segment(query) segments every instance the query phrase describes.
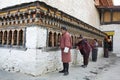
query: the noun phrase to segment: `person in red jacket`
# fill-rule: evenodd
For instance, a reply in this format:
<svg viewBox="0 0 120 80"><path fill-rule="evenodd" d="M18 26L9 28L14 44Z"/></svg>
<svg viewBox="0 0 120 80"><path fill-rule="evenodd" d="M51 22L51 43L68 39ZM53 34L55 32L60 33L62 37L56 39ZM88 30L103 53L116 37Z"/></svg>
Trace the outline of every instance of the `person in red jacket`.
<svg viewBox="0 0 120 80"><path fill-rule="evenodd" d="M87 41L87 39L84 39L80 34L80 37L78 39L79 41L76 46L77 46L77 50L78 48L83 57L83 63L82 67L84 68L87 67L89 59L90 49L91 49L90 45Z"/></svg>
<svg viewBox="0 0 120 80"><path fill-rule="evenodd" d="M61 54L63 65L63 70L58 72L60 73L64 73L64 75L68 75L69 73L68 69L69 71L69 63L71 60L71 54L70 50L72 47L72 43L70 34L67 32L67 28L63 26L61 28L62 35L60 41Z"/></svg>

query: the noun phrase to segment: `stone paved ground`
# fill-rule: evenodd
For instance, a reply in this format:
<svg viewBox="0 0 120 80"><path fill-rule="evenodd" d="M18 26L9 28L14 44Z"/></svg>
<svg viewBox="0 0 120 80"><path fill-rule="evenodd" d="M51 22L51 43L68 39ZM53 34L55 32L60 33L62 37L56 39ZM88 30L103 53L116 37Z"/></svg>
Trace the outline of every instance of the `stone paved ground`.
<svg viewBox="0 0 120 80"><path fill-rule="evenodd" d="M100 73L100 74L96 76L95 80L120 80L120 57L118 57L117 59L116 57L116 62L112 62L111 60L112 64L111 62L112 65L108 68L105 70L101 72L103 73Z"/></svg>
<svg viewBox="0 0 120 80"><path fill-rule="evenodd" d="M67 76L63 76L63 74L61 73L56 72L58 71L48 73L44 75L40 76L34 77L30 75L26 75L21 73L12 73L1 70L0 71L0 80L97 80L97 78L100 78L99 74L101 74L103 72L107 72L111 66L115 65L115 63L117 59L114 55L112 55L108 58L99 58L97 62L94 62L90 61L88 67L86 68L79 67L81 66L79 64L74 66L71 66L70 68L70 72L68 73L71 73ZM99 80L104 80L102 79L101 79Z"/></svg>

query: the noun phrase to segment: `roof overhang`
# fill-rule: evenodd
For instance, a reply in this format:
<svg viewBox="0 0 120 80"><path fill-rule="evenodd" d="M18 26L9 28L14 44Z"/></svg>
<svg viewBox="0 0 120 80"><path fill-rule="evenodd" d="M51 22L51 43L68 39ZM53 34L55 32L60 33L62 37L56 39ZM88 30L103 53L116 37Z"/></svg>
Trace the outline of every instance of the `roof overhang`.
<svg viewBox="0 0 120 80"><path fill-rule="evenodd" d="M113 6L113 1L111 0L95 0L95 6L100 7L98 6L110 7L108 6Z"/></svg>
<svg viewBox="0 0 120 80"><path fill-rule="evenodd" d="M115 34L115 32L113 31L103 31L109 36L111 36Z"/></svg>

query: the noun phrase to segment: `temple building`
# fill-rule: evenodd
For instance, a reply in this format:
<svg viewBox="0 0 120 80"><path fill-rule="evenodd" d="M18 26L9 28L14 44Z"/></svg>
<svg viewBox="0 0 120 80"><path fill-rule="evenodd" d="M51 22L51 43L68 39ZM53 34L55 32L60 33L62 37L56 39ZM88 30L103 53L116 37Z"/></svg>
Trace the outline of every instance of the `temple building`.
<svg viewBox="0 0 120 80"><path fill-rule="evenodd" d="M118 50L118 46L116 41L120 39L117 38L119 31L119 11L120 11L119 7L114 7L111 1L112 0L88 0L88 2L84 1L86 0L80 0L83 2L78 3L78 1L74 2L73 0L70 1L70 4L73 5L73 9L70 5L67 5L68 1L63 1L56 2L56 0L52 2L49 0L45 1L43 0L43 2L39 1L24 3L0 9L0 56L0 69L3 69L7 71L14 72L18 72L30 74L35 76L45 74L45 73L53 71L58 70L62 67L61 64L61 52L59 48L59 41L62 34L61 33L60 29L62 25L66 26L72 38L72 43L73 47L71 51L72 53L72 60L71 64L72 66L75 61L75 55L76 51L75 49L75 45L77 42L77 38L80 34L84 36L90 43L94 38L98 39L99 47L98 52L98 56L102 56L103 54L103 41L106 36L110 36L109 37L112 41L112 48L109 50L116 53ZM81 55L77 55L77 61L81 63ZM61 5L65 5L66 8L62 7ZM69 7L70 7L70 9L66 9ZM56 3L55 5L52 3Z"/></svg>
<svg viewBox="0 0 120 80"><path fill-rule="evenodd" d="M95 5L98 10L100 18L100 30L104 31L108 36L109 41L110 39L110 45L112 46L109 47L109 51L113 51L112 52L117 54L118 56L120 54L119 49L120 51L120 45L118 45L118 41L120 40L119 34L120 28L119 29L120 23L120 15L119 17L120 13L120 6L115 6L113 5L113 1L111 0L95 0L96 4Z"/></svg>

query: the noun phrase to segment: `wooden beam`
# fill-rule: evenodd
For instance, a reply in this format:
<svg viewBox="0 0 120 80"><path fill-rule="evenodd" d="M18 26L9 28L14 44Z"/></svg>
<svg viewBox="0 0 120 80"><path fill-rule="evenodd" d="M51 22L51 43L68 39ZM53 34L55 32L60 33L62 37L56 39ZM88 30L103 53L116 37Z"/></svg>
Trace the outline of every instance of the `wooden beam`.
<svg viewBox="0 0 120 80"><path fill-rule="evenodd" d="M106 5L105 2L106 4L105 0L100 0L101 5L104 6Z"/></svg>
<svg viewBox="0 0 120 80"><path fill-rule="evenodd" d="M102 6L113 6L113 4L112 0L100 0Z"/></svg>
<svg viewBox="0 0 120 80"><path fill-rule="evenodd" d="M107 5L110 6L110 4L108 0L106 0Z"/></svg>
<svg viewBox="0 0 120 80"><path fill-rule="evenodd" d="M113 6L113 4L112 0L107 0L107 2L109 6Z"/></svg>

